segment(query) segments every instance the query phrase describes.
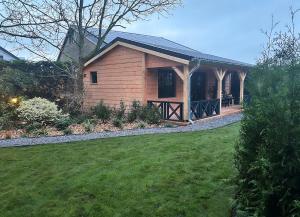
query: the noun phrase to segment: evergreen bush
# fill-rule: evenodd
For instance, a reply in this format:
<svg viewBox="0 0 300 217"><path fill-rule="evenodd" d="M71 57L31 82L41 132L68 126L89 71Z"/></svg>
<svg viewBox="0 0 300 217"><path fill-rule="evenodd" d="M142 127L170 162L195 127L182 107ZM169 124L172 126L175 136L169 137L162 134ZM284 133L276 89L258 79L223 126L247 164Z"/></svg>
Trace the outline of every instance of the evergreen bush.
<svg viewBox="0 0 300 217"><path fill-rule="evenodd" d="M37 97L32 99L22 101L20 105L17 109L18 114L20 119L25 121L30 124L35 123L48 124L52 124L62 118L67 117L67 115L64 115L61 110L59 110L56 104L47 100L42 98Z"/></svg>
<svg viewBox="0 0 300 217"><path fill-rule="evenodd" d="M112 110L109 106L105 105L103 101L101 100L96 106L91 109L93 114L94 115L103 122L107 122L110 118L112 114Z"/></svg>
<svg viewBox="0 0 300 217"><path fill-rule="evenodd" d="M287 66L260 66L251 72L252 73L249 89L251 93L251 103L245 107L241 128L240 139L236 147L235 163L238 170L237 181L236 208L238 217L246 216L283 217L293 217L300 216L300 126L300 65L291 65Z"/></svg>

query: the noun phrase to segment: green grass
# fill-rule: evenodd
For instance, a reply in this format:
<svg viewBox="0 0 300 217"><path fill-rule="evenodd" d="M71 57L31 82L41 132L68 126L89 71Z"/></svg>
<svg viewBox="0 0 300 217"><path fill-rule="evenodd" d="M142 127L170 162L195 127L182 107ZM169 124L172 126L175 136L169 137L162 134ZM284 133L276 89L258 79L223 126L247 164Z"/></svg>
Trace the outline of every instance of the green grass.
<svg viewBox="0 0 300 217"><path fill-rule="evenodd" d="M188 133L183 133L115 138L55 145L46 145L33 147L0 149L0 217L19 217L33 216L39 217L54 216L79 216L122 217L150 217L154 216L173 217L194 216L224 217L229 216L230 202L233 195L233 185L231 179L234 174L233 160L234 144L238 136L239 124L235 124L226 127L208 131Z"/></svg>

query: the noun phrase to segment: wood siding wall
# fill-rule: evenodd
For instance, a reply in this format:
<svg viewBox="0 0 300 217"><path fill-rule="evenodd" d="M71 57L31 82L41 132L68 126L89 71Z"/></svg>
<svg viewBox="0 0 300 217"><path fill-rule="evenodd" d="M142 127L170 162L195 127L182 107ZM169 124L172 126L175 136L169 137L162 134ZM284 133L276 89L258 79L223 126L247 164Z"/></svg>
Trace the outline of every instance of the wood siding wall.
<svg viewBox="0 0 300 217"><path fill-rule="evenodd" d="M162 57L153 56L155 55L146 54L146 68L160 68L169 67L180 66L181 64L174 61L169 60L161 58Z"/></svg>
<svg viewBox="0 0 300 217"><path fill-rule="evenodd" d="M158 57L128 48L121 46L117 46L105 55L84 69L85 100L84 102L85 108L90 108L103 100L105 104L114 107L118 107L121 100L125 102L126 105L131 105L133 100L137 100L145 104L149 100L171 101L182 102L183 90L182 80L176 75L176 97L172 98L158 98L158 86L157 71L149 68L169 68L175 66L179 66L182 64ZM96 84L91 84L90 72L94 71L97 71L98 83Z"/></svg>
<svg viewBox="0 0 300 217"><path fill-rule="evenodd" d="M85 68L84 72L86 77L84 78L85 90L85 107L90 107L95 105L102 100L107 104L114 107L119 106L120 100L124 101L128 106L135 100L143 102L144 100L145 76L145 57L144 53L131 49L120 46L119 45L103 57ZM90 71L97 71L98 79L98 84L91 84Z"/></svg>

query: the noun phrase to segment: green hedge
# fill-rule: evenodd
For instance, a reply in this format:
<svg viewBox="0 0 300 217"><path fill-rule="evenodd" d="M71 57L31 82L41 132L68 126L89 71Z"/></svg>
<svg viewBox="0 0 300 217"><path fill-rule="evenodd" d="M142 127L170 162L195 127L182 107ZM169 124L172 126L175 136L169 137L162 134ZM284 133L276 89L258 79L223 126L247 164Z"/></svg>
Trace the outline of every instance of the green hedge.
<svg viewBox="0 0 300 217"><path fill-rule="evenodd" d="M273 67L259 66L251 72L252 76L248 83L251 96L251 103L245 107L244 116L240 136L240 140L236 147L236 153L235 160L238 171L237 182L236 207L238 217L246 216L269 217L293 217L300 216L300 65L294 66L277 66Z"/></svg>

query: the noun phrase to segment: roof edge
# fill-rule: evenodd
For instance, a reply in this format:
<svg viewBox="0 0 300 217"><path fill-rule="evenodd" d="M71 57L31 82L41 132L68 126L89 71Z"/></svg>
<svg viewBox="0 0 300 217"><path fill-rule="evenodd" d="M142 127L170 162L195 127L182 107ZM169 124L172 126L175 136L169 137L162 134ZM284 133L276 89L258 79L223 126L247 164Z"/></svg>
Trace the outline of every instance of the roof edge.
<svg viewBox="0 0 300 217"><path fill-rule="evenodd" d="M0 45L0 50L1 50L13 57L17 60L20 60L20 58L16 56L1 46Z"/></svg>
<svg viewBox="0 0 300 217"><path fill-rule="evenodd" d="M193 57L173 52L163 49L152 46L137 42L122 38L118 37L112 41L101 49L98 54L89 60L84 64L85 67L89 65L96 60L118 45L124 46L137 50L144 51L142 52L148 53L177 62L184 64L189 64L189 63L192 58Z"/></svg>

